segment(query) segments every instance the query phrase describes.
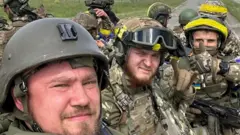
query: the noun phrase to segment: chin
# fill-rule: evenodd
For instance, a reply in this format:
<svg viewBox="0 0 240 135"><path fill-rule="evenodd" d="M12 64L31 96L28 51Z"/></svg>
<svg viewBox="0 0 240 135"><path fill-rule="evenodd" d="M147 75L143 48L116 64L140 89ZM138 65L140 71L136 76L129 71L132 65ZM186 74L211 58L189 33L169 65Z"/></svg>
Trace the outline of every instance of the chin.
<svg viewBox="0 0 240 135"><path fill-rule="evenodd" d="M137 83L139 84L146 85L150 84L152 80L152 78L148 76L136 76L135 78Z"/></svg>

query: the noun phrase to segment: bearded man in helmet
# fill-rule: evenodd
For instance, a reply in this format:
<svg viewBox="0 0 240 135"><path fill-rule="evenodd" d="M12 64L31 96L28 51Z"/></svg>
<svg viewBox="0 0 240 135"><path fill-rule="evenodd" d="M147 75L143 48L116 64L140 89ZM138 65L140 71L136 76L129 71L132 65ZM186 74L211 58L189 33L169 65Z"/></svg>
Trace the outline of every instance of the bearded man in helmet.
<svg viewBox="0 0 240 135"><path fill-rule="evenodd" d="M227 18L228 10L222 2L218 0L211 0L213 1L207 0L206 2L202 4L199 8L199 14L202 15L212 16L216 17L220 19L225 23L226 23L225 25L227 25L226 18ZM229 27L231 26L226 26L228 27L229 31L228 37L226 41L226 45L223 51L226 54L224 55L228 55L239 56L240 54L240 45L239 47L240 42L238 36L234 33L232 31Z"/></svg>
<svg viewBox="0 0 240 135"><path fill-rule="evenodd" d="M10 124L10 128L6 128L6 120L4 124L1 118L1 133L4 126L7 131L3 133L11 135L16 134L41 134L96 135L112 135L120 133L109 128L101 121L101 99L100 90L104 89L108 84L107 78L108 70L108 63L107 59L99 49L96 44L95 40L91 36L82 26L70 20L54 18L36 20L28 24L15 33L8 43L3 54L3 63L0 71L1 81L0 86L1 90L0 101L1 110L10 114L4 117Z"/></svg>
<svg viewBox="0 0 240 135"><path fill-rule="evenodd" d="M179 38L184 46L186 45L186 38L184 32L183 27L194 18L198 16L198 12L192 9L188 8L186 9L185 9L182 11L181 12L179 15L179 16L178 20L180 25L179 26L175 26L173 29L173 31L176 37L177 36Z"/></svg>
<svg viewBox="0 0 240 135"><path fill-rule="evenodd" d="M171 17L171 7L163 3L159 2L157 2L153 3L153 4L149 6L147 13L147 16L153 19L158 21L159 22L165 27L167 27L168 21Z"/></svg>
<svg viewBox="0 0 240 135"><path fill-rule="evenodd" d="M239 104L240 68L239 59L235 57L222 55L224 54L222 52L226 46L225 42L228 36L228 29L221 20L215 17L203 16L199 16L188 23L184 28L185 33L187 41L187 46L191 48L194 54L190 54L188 59L180 59L179 64L179 68L191 69L199 73L198 79L194 82L194 86L197 90L196 99L187 111L187 116L192 125L197 133L203 133L203 135L238 135L240 132L236 130L240 128L237 112L239 108ZM202 102L206 106L201 107ZM207 109L207 105L210 109L208 113Z"/></svg>
<svg viewBox="0 0 240 135"><path fill-rule="evenodd" d="M160 86L159 78L156 77L156 73L158 72L158 68L163 64L165 57L165 53L171 50L176 50L176 42L172 32L164 27L157 21L150 18L131 18L129 19L121 20L116 27L115 33L117 37L114 43L115 50L116 52L110 68L110 85L102 92L103 102L102 104L103 108L103 117L107 124L123 133L127 135L137 134L140 135L166 134L177 135L189 135L193 134L184 115L184 110L178 105L182 102L192 101L194 96L194 90L191 86L191 80L194 79L194 75L191 71L183 70L176 72L179 74L175 76L176 83L175 86ZM170 97L165 92L168 90L163 90L165 88L172 92L174 96Z"/></svg>

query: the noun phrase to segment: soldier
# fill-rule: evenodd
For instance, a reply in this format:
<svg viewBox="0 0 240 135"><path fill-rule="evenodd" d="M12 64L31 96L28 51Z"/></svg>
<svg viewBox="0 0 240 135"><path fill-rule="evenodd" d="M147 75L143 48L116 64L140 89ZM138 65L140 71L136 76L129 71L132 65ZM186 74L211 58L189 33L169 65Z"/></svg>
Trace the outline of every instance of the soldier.
<svg viewBox="0 0 240 135"><path fill-rule="evenodd" d="M99 30L97 39L102 41L106 45L110 45L111 47L114 37L114 26L119 20L111 10L111 6L114 4L114 0L102 0L98 1L90 0L85 0L85 5L90 8L88 8L88 13L90 13L95 16L98 21Z"/></svg>
<svg viewBox="0 0 240 135"><path fill-rule="evenodd" d="M0 18L0 62L1 64L2 56L2 52L5 47L6 44L12 35L13 31L13 29L7 22L7 20L1 17Z"/></svg>
<svg viewBox="0 0 240 135"><path fill-rule="evenodd" d="M12 26L14 27L16 31L23 26L28 23L35 20L51 16L52 18L52 15L45 13L44 12L44 8L42 5L37 11L36 9L29 6L28 1L29 0L3 0L3 4L4 10L8 17L12 22Z"/></svg>
<svg viewBox="0 0 240 135"><path fill-rule="evenodd" d="M228 10L222 2L217 0L209 1L209 0L200 6L199 10L199 14L201 15L214 16L220 19L226 23L227 13L228 15ZM235 33L234 34L230 28L229 29L229 35L226 41L226 45L223 51L222 49L222 51L225 55L229 55L238 56L240 55L240 45L239 47L240 42L238 37ZM229 25L228 27L230 27Z"/></svg>
<svg viewBox="0 0 240 135"><path fill-rule="evenodd" d="M89 7L88 11L93 12L95 12L98 17L109 17L110 20L115 26L119 20L119 19L111 9L111 7L114 3L114 0L97 0L99 1L93 0L85 0L85 4L88 8Z"/></svg>
<svg viewBox="0 0 240 135"><path fill-rule="evenodd" d="M111 9L111 7L114 3L114 0L97 0L99 1L93 0L85 0L85 5L90 8L88 9L89 11L94 10L96 13L98 17L109 17L111 22L115 25L116 25L119 20L119 19Z"/></svg>
<svg viewBox="0 0 240 135"><path fill-rule="evenodd" d="M226 56L222 55L221 51L225 49L225 42L228 36L228 29L221 20L217 18L204 16L199 16L201 17L196 18L187 24L184 28L187 40L187 46L193 49L193 54L189 58L190 65L182 64L184 68L189 68L200 73L200 74L194 84L197 90L196 99L200 100L199 99L222 106L234 108L234 107L239 108L239 94L234 93L239 93L240 75L240 64L235 62L238 60L234 57ZM187 114L188 117L195 130L199 133L205 133L202 135L239 135L240 132L234 128L240 128L240 125L225 125L223 120L215 116L211 116L216 113L212 113L212 115L207 114L198 108L194 107L190 107ZM227 118L227 120L232 122L235 120L238 124L238 116L232 121L226 112L226 110L221 109L217 111L224 111L224 113L216 114L218 116ZM184 61L180 61L179 63L184 63ZM215 109L214 107L211 109Z"/></svg>
<svg viewBox="0 0 240 135"><path fill-rule="evenodd" d="M188 9L184 9L179 15L179 19L178 20L180 25L175 27L174 27L173 31L176 37L177 36L179 38L184 46L186 45L186 39L183 28L189 21L198 16L198 15L197 11L196 11L192 9L186 8Z"/></svg>
<svg viewBox="0 0 240 135"><path fill-rule="evenodd" d="M171 8L167 5L160 2L157 2L153 3L153 4L149 6L147 13L147 16L158 21L159 22L165 27L167 27L168 21L171 17Z"/></svg>
<svg viewBox="0 0 240 135"><path fill-rule="evenodd" d="M89 13L83 13L81 12L77 14L73 19L73 21L77 22L78 23L84 27L92 36L95 39L97 39L97 35L99 30L98 23L97 19L91 14Z"/></svg>
<svg viewBox="0 0 240 135"><path fill-rule="evenodd" d="M101 105L100 90L104 89L108 84L107 78L108 68L108 62L106 57L101 53L91 35L80 25L70 20L53 18L48 18L35 21L28 24L15 33L8 43L4 51L3 58L3 62L0 73L1 80L0 85L1 92L0 99L1 110L9 114L1 118L1 133L5 127L7 131L2 134L14 135L17 134L23 135L30 134L45 134L92 135L120 135L120 133L107 127L101 120ZM6 119L10 123L10 127L6 126Z"/></svg>
<svg viewBox="0 0 240 135"><path fill-rule="evenodd" d="M114 43L116 50L115 56L110 69L110 85L104 90L102 92L103 104L102 102L104 120L112 127L127 135L151 135L155 134L160 135L164 134L175 135L189 135L193 134L184 115L184 113L178 105L182 101L187 100L191 102L194 96L194 89L190 88L191 82L195 75L191 71L182 70L178 72L178 77L176 74L176 88L172 86L170 91L175 91L174 101L166 96L159 84L159 80L155 77L159 67L164 61L164 55L167 50L175 49L175 43L172 32L163 27L159 22L149 18L131 18L119 22L116 29L116 33L117 37Z"/></svg>

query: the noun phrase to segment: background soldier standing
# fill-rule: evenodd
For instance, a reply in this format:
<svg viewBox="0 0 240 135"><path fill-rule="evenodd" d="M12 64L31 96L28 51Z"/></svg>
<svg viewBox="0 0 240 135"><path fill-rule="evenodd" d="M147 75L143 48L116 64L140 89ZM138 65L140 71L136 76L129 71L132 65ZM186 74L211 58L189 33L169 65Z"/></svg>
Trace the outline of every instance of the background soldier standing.
<svg viewBox="0 0 240 135"><path fill-rule="evenodd" d="M155 20L156 20L162 24L162 26L167 27L168 21L171 17L171 12L172 14L171 7L169 7L169 6L165 4L160 2L156 2L149 6L147 13L147 16Z"/></svg>
<svg viewBox="0 0 240 135"><path fill-rule="evenodd" d="M196 11L192 9L185 9L179 14L179 18L178 20L180 25L179 26L175 26L173 29L173 31L175 35L176 36L181 40L182 44L182 45L186 46L186 39L183 28L184 28L184 26L194 18L198 16L198 15L197 11Z"/></svg>
<svg viewBox="0 0 240 135"><path fill-rule="evenodd" d="M190 54L189 58L190 65L187 67L188 63L184 62L184 59L180 59L180 64L183 67L199 72L198 79L194 83L195 88L197 89L196 100L192 106L188 110L187 115L191 123L195 130L199 133L204 133L204 135L239 135L239 131L240 125L237 124L239 120L238 119L239 117L236 112L238 111L233 108L240 108L239 104L240 64L236 62L238 60L234 57L228 56L223 56L221 52L226 47L225 42L228 36L228 29L220 19L212 17L205 16L201 16L196 18L187 24L184 28L187 40L187 46L193 49L193 54ZM200 106L199 100L204 100L205 106ZM230 109L224 108L225 107L230 107ZM208 104L211 107L207 108Z"/></svg>
<svg viewBox="0 0 240 135"><path fill-rule="evenodd" d="M226 26L226 21L228 10L221 1L217 0L214 0L212 1L209 0L200 6L199 10L199 14L201 15L214 16L222 20L225 24ZM240 56L240 42L237 36L237 35L233 34L231 29L230 26L227 26L229 30L228 39L227 37L225 49L221 51L226 55Z"/></svg>

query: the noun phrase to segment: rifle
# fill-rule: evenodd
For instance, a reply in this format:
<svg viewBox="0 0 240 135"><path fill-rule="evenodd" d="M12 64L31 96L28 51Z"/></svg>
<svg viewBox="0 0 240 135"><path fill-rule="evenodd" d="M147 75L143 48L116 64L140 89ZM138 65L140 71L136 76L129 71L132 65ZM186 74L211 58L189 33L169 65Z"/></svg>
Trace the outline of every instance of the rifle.
<svg viewBox="0 0 240 135"><path fill-rule="evenodd" d="M190 107L196 108L202 111L205 115L217 117L218 118L220 123L227 126L236 128L240 128L240 110L238 109L227 107L222 106L208 101L197 99L199 100L195 100Z"/></svg>

